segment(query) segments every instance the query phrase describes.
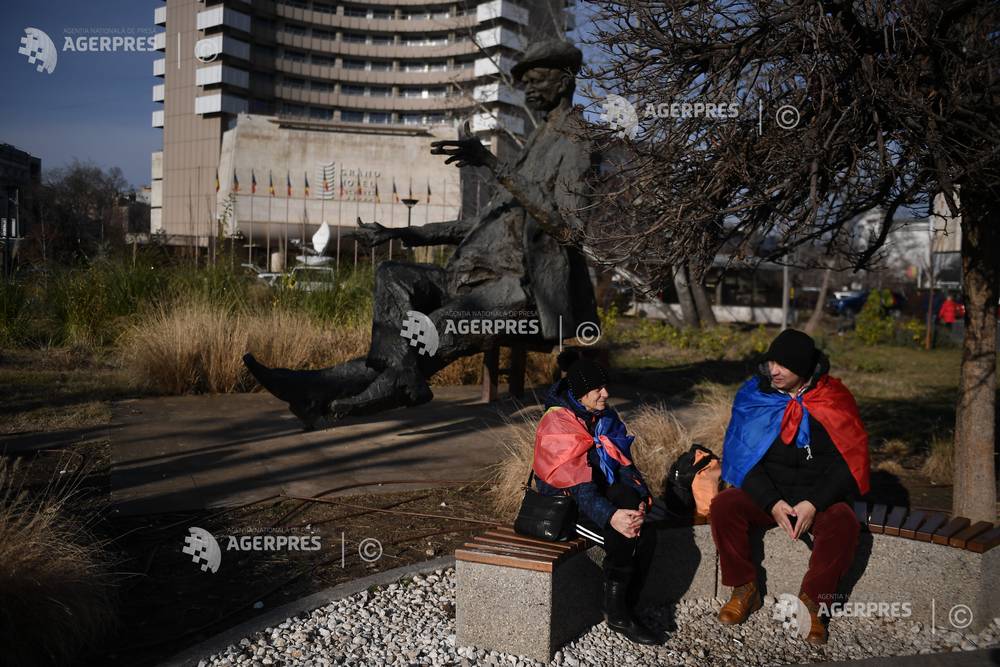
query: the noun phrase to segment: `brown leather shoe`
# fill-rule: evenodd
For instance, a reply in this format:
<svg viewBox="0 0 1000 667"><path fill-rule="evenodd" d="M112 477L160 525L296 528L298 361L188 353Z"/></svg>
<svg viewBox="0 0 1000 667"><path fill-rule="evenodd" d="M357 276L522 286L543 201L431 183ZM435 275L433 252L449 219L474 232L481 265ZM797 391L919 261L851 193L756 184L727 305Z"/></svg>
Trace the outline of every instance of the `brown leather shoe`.
<svg viewBox="0 0 1000 667"><path fill-rule="evenodd" d="M755 582L751 582L734 588L730 599L721 609L718 616L719 620L722 624L729 625L741 624L755 611L761 608L762 602L760 592Z"/></svg>
<svg viewBox="0 0 1000 667"><path fill-rule="evenodd" d="M799 597L808 610L810 618L811 624L808 634L805 639L808 643L816 645L826 644L828 640L828 631L818 614L818 605L804 592L800 592Z"/></svg>

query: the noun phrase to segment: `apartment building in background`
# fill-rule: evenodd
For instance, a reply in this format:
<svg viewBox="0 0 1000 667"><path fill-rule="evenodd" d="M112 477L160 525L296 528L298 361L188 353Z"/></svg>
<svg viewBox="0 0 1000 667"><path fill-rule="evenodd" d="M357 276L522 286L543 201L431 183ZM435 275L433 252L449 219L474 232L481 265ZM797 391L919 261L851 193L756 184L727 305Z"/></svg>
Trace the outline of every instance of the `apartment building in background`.
<svg viewBox="0 0 1000 667"><path fill-rule="evenodd" d="M475 210L486 194L474 170L445 166L443 157L429 155L431 141L456 137L460 124L504 158L534 126L523 106L523 94L509 84L509 69L531 40L562 35L573 28L572 0L230 0L165 0L154 12L155 23L165 29L154 38L162 56L155 61L152 124L163 129L163 148L152 155L151 232L164 234L170 244L207 246L215 235L240 233L264 253L291 236L309 238L322 222L343 229L354 226L357 217L395 226L447 220Z"/></svg>

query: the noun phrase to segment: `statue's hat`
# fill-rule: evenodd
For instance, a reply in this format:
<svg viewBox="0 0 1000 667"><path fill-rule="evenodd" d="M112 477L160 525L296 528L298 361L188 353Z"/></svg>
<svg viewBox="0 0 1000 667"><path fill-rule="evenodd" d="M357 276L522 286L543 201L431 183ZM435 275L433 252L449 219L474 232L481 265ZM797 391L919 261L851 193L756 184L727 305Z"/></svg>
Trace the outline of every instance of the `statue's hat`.
<svg viewBox="0 0 1000 667"><path fill-rule="evenodd" d="M525 52L523 56L511 69L511 74L515 81L519 81L524 73L533 68L540 67L558 69L567 69L576 74L581 68L583 55L579 49L571 43L561 39L548 39L532 43Z"/></svg>

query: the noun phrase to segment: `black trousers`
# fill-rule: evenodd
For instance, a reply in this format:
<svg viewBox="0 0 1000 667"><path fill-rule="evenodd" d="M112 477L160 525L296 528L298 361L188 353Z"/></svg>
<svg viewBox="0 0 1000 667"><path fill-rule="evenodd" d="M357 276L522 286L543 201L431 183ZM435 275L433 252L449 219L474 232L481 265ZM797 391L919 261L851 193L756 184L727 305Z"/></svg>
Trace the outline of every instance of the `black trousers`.
<svg viewBox="0 0 1000 667"><path fill-rule="evenodd" d="M656 534L654 527L648 523L643 526L638 537L628 538L609 525L605 528L600 527L581 512L577 524L577 534L592 543L601 546L605 552L603 570L605 579L627 582L629 586L630 597L633 605L646 579L655 550ZM638 493L630 487L620 482L607 487L606 496L610 502L620 509L637 510L642 500Z"/></svg>

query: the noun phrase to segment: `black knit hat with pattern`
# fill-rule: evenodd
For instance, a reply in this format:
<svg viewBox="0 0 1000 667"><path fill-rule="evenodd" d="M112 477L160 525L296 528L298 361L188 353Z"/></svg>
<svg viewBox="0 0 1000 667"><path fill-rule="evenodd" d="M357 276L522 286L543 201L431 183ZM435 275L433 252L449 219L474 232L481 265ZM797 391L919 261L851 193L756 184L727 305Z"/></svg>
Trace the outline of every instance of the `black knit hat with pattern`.
<svg viewBox="0 0 1000 667"><path fill-rule="evenodd" d="M567 374L567 379L573 396L578 400L591 391L608 384L608 378L606 369L590 359L583 358L573 363Z"/></svg>
<svg viewBox="0 0 1000 667"><path fill-rule="evenodd" d="M814 372L819 355L813 339L806 333L792 329L786 329L773 340L765 356L765 360L774 361L802 378L810 378Z"/></svg>

